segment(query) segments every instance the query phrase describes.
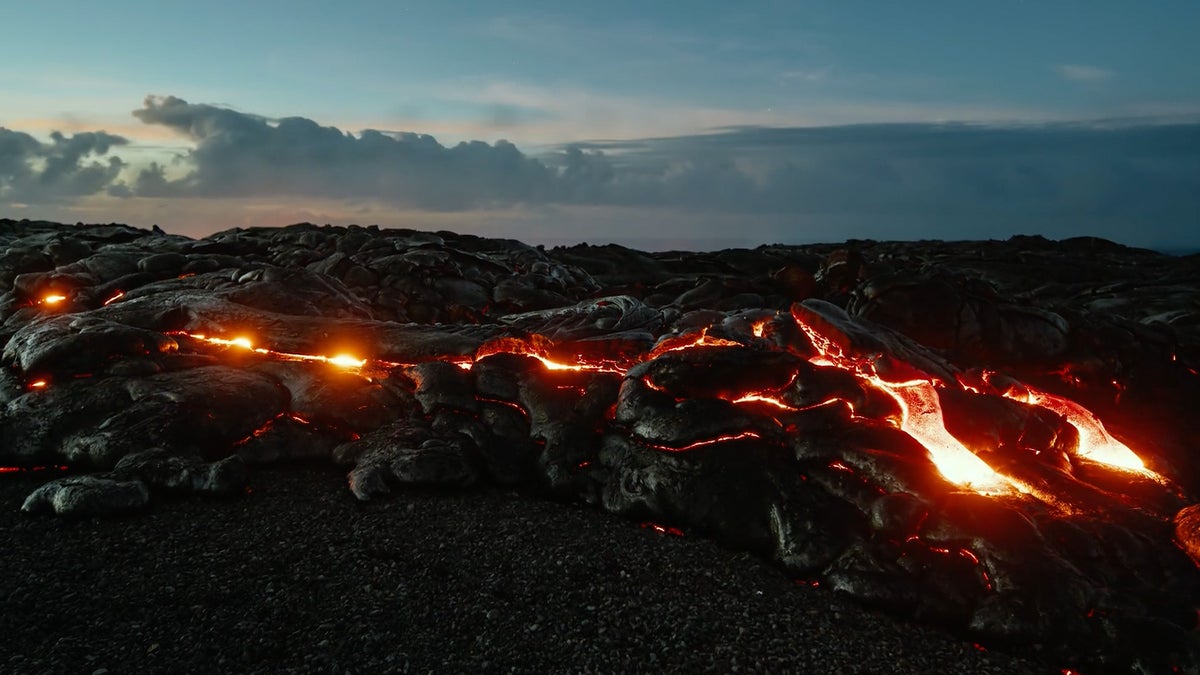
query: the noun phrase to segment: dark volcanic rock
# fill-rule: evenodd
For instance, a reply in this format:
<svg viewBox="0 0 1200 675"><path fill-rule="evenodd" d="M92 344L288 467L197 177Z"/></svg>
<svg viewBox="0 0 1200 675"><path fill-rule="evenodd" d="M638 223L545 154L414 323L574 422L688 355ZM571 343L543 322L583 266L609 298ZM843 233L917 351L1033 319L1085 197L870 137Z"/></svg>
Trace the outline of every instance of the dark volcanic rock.
<svg viewBox="0 0 1200 675"><path fill-rule="evenodd" d="M245 487L247 465L312 457L344 465L353 496L365 501L419 487L459 488L482 483L502 484L701 534L774 560L789 573L901 615L948 626L973 640L1088 673L1200 669L1195 607L1200 600L1195 504L1200 467L1193 454L1200 435L1200 322L1195 263L1095 240L887 243L651 254L608 246L548 250L465 235L306 225L226 231L199 241L122 227L0 221L4 364L0 385L0 466L67 465L67 472L29 494L24 511L79 516L127 513L173 495L236 494Z"/></svg>

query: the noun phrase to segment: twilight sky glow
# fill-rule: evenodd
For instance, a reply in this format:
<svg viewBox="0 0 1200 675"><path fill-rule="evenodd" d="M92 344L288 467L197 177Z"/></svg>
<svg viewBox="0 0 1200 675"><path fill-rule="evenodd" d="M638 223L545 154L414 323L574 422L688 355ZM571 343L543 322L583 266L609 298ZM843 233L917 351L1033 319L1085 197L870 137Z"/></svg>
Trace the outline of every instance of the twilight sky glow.
<svg viewBox="0 0 1200 675"><path fill-rule="evenodd" d="M152 225L195 236L230 227L313 221L468 231L549 243L614 241L644 247L712 247L870 238L1004 238L1016 233L1101 236L1140 246L1200 249L1200 1L1084 0L892 3L856 1L592 3L266 0L198 3L117 0L8 2L0 11L0 166L0 217Z"/></svg>

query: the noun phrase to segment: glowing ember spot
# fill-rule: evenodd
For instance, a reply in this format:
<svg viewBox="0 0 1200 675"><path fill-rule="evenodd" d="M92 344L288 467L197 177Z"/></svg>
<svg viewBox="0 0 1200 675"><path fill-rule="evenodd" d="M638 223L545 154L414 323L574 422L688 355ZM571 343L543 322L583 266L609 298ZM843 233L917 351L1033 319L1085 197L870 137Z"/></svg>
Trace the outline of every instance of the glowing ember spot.
<svg viewBox="0 0 1200 675"><path fill-rule="evenodd" d="M46 380L37 380L29 383L28 386L32 389L41 389L47 387L48 383Z"/></svg>
<svg viewBox="0 0 1200 675"><path fill-rule="evenodd" d="M125 296L124 291L117 291L115 294L104 301L103 304L105 306L109 305L119 300Z"/></svg>
<svg viewBox="0 0 1200 675"><path fill-rule="evenodd" d="M41 298L40 303L47 305L56 305L68 299L65 295L57 294L47 294Z"/></svg>
<svg viewBox="0 0 1200 675"><path fill-rule="evenodd" d="M952 482L984 493L1012 491L1014 487L948 432L945 427L940 402L932 380L916 380L904 382L890 382L879 377L873 364L867 360L852 358L845 353L841 346L809 325L794 313L798 327L802 330L818 353L809 359L812 364L838 367L852 372L875 387L891 395L901 409L900 428L922 444L929 452L931 459L942 475Z"/></svg>
<svg viewBox="0 0 1200 675"><path fill-rule="evenodd" d="M753 336L760 338L764 336L767 320L761 320L753 323L751 328Z"/></svg>
<svg viewBox="0 0 1200 675"><path fill-rule="evenodd" d="M40 465L38 466L25 467L17 466L0 466L0 473L17 473L32 472L55 471L66 471L70 468L65 465Z"/></svg>
<svg viewBox="0 0 1200 675"><path fill-rule="evenodd" d="M350 355L344 354L339 354L327 359L327 363L343 368L349 368L353 369L362 368L366 363L366 359L358 359Z"/></svg>
<svg viewBox="0 0 1200 675"><path fill-rule="evenodd" d="M834 461L829 464L830 468L843 472L854 474L854 470L850 467L840 461Z"/></svg>
<svg viewBox="0 0 1200 675"><path fill-rule="evenodd" d="M665 534L675 536L682 536L684 535L683 531L677 528L665 526L655 523L649 522L640 524L643 529L651 529L660 534Z"/></svg>
<svg viewBox="0 0 1200 675"><path fill-rule="evenodd" d="M1157 474L1147 469L1144 463L1129 447L1112 437L1098 418L1084 407L1068 399L1061 397L1026 386L1027 392L1022 392L1009 389L1002 394L1011 399L1039 406L1062 416L1078 430L1079 434L1078 454L1093 461L1157 478Z"/></svg>

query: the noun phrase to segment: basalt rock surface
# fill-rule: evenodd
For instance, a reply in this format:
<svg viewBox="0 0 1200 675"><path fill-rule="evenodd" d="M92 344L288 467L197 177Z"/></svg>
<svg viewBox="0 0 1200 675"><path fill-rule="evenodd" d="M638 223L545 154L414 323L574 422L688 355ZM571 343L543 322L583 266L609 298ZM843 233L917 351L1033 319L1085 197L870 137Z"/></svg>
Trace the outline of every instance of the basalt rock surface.
<svg viewBox="0 0 1200 675"><path fill-rule="evenodd" d="M254 464L320 458L345 466L353 495L371 501L412 485L504 484L706 536L774 559L790 574L919 621L943 624L987 646L1034 655L1051 666L1098 672L1197 672L1200 532L1195 495L1200 491L1200 257L1175 258L1088 238L1055 242L1035 237L983 242L857 242L698 253L645 253L608 245L551 249L460 234L301 225L228 231L197 240L127 227L0 221L0 330L5 368L0 375L0 463L7 471L45 469L49 478L23 505L31 514L104 515L146 508L167 493L238 493Z"/></svg>

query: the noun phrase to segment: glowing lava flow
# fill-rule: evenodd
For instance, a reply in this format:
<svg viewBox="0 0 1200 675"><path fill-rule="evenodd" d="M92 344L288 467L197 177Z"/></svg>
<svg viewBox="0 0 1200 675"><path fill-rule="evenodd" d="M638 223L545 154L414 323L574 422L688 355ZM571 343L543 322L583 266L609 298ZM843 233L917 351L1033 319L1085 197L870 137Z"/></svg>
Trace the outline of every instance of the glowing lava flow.
<svg viewBox="0 0 1200 675"><path fill-rule="evenodd" d="M1112 437L1107 431L1100 420L1084 407L1068 399L1035 389L1025 384L1026 391L1022 392L1012 389L1001 392L1005 397L1044 408L1062 416L1078 430L1079 434L1078 454L1090 460L1156 478L1157 474L1147 469L1144 463L1129 447Z"/></svg>
<svg viewBox="0 0 1200 675"><path fill-rule="evenodd" d="M770 405L785 411L794 412L798 411L799 409L784 402L777 398L760 394L747 394L731 401L734 403L762 403Z"/></svg>
<svg viewBox="0 0 1200 675"><path fill-rule="evenodd" d="M241 336L230 339L211 337L201 334L192 334L184 332L174 334L182 335L211 344L228 347L235 347L255 353L272 356L283 360L317 362L326 363L350 371L356 371L362 369L367 363L366 359L359 359L351 355L342 353L333 356L315 355L283 352L254 346L253 342L249 337Z"/></svg>
<svg viewBox="0 0 1200 675"><path fill-rule="evenodd" d="M796 323L818 352L808 360L815 365L830 366L849 371L874 388L887 393L895 400L900 410L900 428L924 446L941 474L952 482L985 494L1026 490L995 471L946 430L936 382L932 378L893 382L880 377L871 359L848 355L841 346L795 315ZM1043 407L1063 416L1080 430L1079 454L1089 459L1155 477L1129 448L1110 436L1098 419L1083 407L1067 399L1029 388L1005 390L1005 397ZM478 360L490 355L504 353L525 355L536 358L550 371L583 371L625 374L628 365L609 359L588 360L582 355L577 355L573 364L551 358L551 341L536 335L529 338L500 338L481 347L473 357L464 356L446 360L469 371ZM359 372L368 366L368 360L343 353L330 356L284 352L255 346L250 337L221 338L183 332L176 333L209 344L244 350L283 360L326 363L350 372ZM651 359L668 352L700 347L742 347L740 343L710 336L706 332L666 339L644 358ZM791 412L831 403L834 399L803 408L794 407L767 392L760 392L729 399L734 403L767 405ZM682 448L666 448L676 453L720 442L759 437L754 431L698 441ZM373 360L372 366L388 368L412 365ZM32 388L45 387L44 380L28 384Z"/></svg>
<svg viewBox="0 0 1200 675"><path fill-rule="evenodd" d="M982 492L1013 490L1012 484L990 467L946 430L938 394L931 381L922 380L897 384L885 382L877 377L867 378L877 386L891 393L901 408L901 429L920 442L930 453L932 459L942 474L951 481Z"/></svg>
<svg viewBox="0 0 1200 675"><path fill-rule="evenodd" d="M932 380L916 380L898 383L887 381L879 377L872 362L847 356L839 345L802 320L800 316L795 316L797 324L819 354L809 359L814 365L835 366L852 372L875 387L890 394L901 408L901 428L925 447L938 470L951 482L985 493L1014 491L1014 486L956 439L945 428L940 402Z"/></svg>
<svg viewBox="0 0 1200 675"><path fill-rule="evenodd" d="M656 358L666 353L700 347L743 347L742 343L731 340L709 336L706 327L698 336L687 334L664 339L653 349L647 357L648 360Z"/></svg>
<svg viewBox="0 0 1200 675"><path fill-rule="evenodd" d="M499 338L491 341L480 348L476 354L474 361L491 355L504 353L528 356L538 360L550 371L598 372L606 372L624 375L627 369L614 361L608 360L600 360L596 362L585 361L581 355L577 355L575 363L564 363L550 357L550 340L534 334L529 340L514 338ZM461 367L468 370L472 367L470 362Z"/></svg>

